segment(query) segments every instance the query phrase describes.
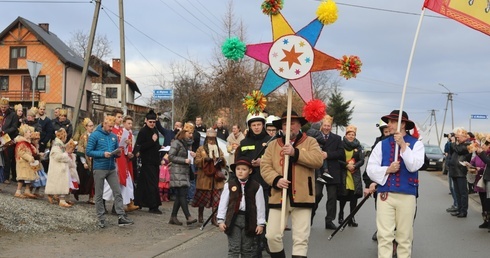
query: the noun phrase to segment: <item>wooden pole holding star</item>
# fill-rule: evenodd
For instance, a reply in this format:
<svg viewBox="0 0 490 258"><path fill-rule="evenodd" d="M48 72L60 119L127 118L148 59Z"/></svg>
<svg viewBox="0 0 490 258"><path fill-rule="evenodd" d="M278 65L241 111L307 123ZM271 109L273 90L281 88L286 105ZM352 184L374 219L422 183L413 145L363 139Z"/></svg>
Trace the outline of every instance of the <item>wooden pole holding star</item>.
<svg viewBox="0 0 490 258"><path fill-rule="evenodd" d="M292 99L293 88L307 105L318 100L313 100L311 72L336 69L340 70L340 75L348 79L354 77L360 72L361 62L357 56L344 57L339 60L314 48L317 42L324 25L333 24L337 19L337 6L332 0L323 1L319 6L316 13L317 17L307 25L298 31L294 31L280 12L284 4L284 0L265 0L262 5L262 11L271 18L273 41L264 43L246 45L236 37L228 39L222 46L222 52L226 58L238 61L246 55L270 66L260 88L263 94L267 95L285 83L289 83L287 90L287 116L286 121L285 144L290 142ZM288 196L288 189L283 189L282 193L281 220L281 229L285 229L286 219L286 208L288 198L295 198L292 194ZM289 156L284 154L282 177L289 180ZM320 115L315 116L320 121L326 111L324 103ZM318 112L315 109L312 113ZM290 184L290 188L295 186ZM308 122L317 122L312 120Z"/></svg>

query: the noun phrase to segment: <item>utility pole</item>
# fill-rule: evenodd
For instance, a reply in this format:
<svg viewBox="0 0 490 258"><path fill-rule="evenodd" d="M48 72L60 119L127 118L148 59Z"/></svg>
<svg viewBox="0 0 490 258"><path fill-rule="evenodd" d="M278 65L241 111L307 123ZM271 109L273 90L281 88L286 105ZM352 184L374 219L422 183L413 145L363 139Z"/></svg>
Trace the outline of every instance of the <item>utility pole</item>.
<svg viewBox="0 0 490 258"><path fill-rule="evenodd" d="M101 0L96 0L96 6L94 10L94 14L87 48L85 55L84 65L81 76L79 90L76 102L73 119L72 118L73 128L76 128L79 120L78 115L79 117L79 111L81 107L81 103L85 92L85 85L89 67L89 63L94 41L96 30L98 20L101 4Z"/></svg>
<svg viewBox="0 0 490 258"><path fill-rule="evenodd" d="M456 95L452 92L446 87L443 84L439 83L439 85L445 88L448 92L442 94L447 94L447 99L446 103L445 110L442 127L441 132L439 138L439 146L442 139L444 133L444 129L446 117L449 101L451 101L451 108L452 130L450 131L454 130L454 123L453 104L453 95Z"/></svg>
<svg viewBox="0 0 490 258"><path fill-rule="evenodd" d="M124 17L123 0L119 0L119 18L120 40L120 62L121 60L120 69L121 92L121 106L123 110L124 115L128 114L127 113L126 94L126 71L125 66L126 68L125 55L125 44L124 21Z"/></svg>
<svg viewBox="0 0 490 258"><path fill-rule="evenodd" d="M430 136L430 132L432 128L432 116L434 119L434 123L436 130L436 136L440 135L439 134L437 124L436 117L436 113L435 115L436 110L433 109L429 111L431 111L430 123L429 126L429 131L428 135ZM439 137L438 140L438 145L440 146L441 143Z"/></svg>

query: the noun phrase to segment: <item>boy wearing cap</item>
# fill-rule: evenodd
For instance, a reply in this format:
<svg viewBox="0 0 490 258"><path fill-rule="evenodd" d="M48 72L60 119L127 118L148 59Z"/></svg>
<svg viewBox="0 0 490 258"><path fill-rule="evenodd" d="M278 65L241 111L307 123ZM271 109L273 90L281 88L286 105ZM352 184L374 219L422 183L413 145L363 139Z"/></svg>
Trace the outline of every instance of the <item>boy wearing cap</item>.
<svg viewBox="0 0 490 258"><path fill-rule="evenodd" d="M376 220L378 232L377 234L378 242L378 257L383 258L393 257L393 240L398 241L397 253L398 257L411 257L413 234L413 225L416 209L416 198L418 195L418 171L424 163L424 155L425 155L423 143L416 138L408 134L407 131L414 128L415 124L409 119L407 113L403 111L400 127L400 131L397 131L398 126L399 110L394 110L389 114L381 118L388 126L391 135L377 144L373 150L368 161L367 168L367 172L370 178L378 184L377 209ZM395 150L397 144L398 146L398 157L395 162Z"/></svg>
<svg viewBox="0 0 490 258"><path fill-rule="evenodd" d="M228 235L228 256L231 257L242 255L242 257L252 257L256 254L257 244L255 240L256 236L262 234L265 224L265 203L263 195L263 190L260 184L249 177L253 172L253 167L250 158L246 157L240 157L231 167L236 176L229 180L225 185L220 200L217 217L220 230Z"/></svg>

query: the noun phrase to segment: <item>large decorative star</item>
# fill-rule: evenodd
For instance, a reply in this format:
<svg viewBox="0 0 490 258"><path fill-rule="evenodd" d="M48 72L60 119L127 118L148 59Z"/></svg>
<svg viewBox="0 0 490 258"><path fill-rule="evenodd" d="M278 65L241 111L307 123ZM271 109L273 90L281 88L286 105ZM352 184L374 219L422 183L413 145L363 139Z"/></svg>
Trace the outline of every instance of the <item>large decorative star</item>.
<svg viewBox="0 0 490 258"><path fill-rule="evenodd" d="M262 83L261 90L265 95L267 95L285 83L289 81L301 98L306 102L312 99L312 91L311 72L336 69L338 60L314 48L317 42L324 25L317 18L309 24L297 32L293 30L281 13L271 16L271 20L273 36L273 42L247 45L245 54L261 62L270 66Z"/></svg>

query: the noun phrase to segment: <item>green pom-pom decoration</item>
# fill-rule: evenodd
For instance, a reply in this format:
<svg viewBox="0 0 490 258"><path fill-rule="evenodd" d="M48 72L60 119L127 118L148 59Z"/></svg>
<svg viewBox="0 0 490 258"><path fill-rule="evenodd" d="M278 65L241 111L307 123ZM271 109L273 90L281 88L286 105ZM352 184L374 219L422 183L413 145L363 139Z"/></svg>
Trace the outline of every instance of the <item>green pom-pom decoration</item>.
<svg viewBox="0 0 490 258"><path fill-rule="evenodd" d="M230 59L236 61L243 58L245 54L246 49L246 45L237 37L231 37L233 38L229 38L223 43L222 48L222 52L224 56L228 59Z"/></svg>

